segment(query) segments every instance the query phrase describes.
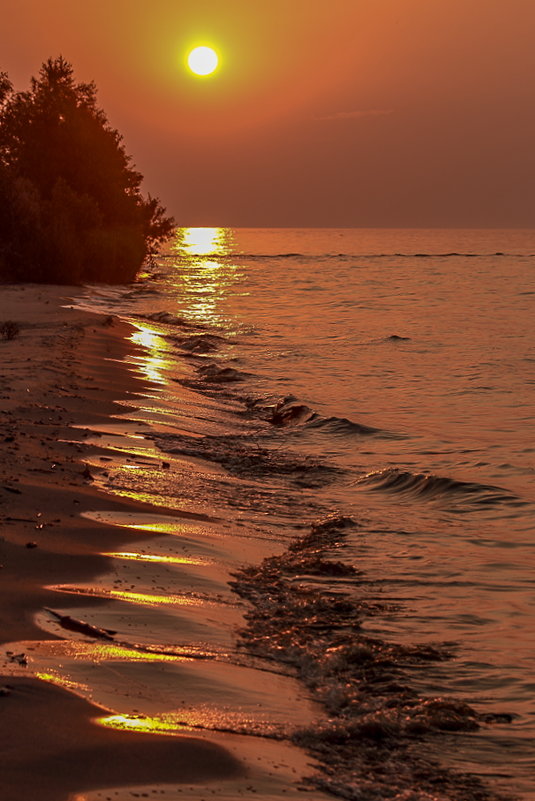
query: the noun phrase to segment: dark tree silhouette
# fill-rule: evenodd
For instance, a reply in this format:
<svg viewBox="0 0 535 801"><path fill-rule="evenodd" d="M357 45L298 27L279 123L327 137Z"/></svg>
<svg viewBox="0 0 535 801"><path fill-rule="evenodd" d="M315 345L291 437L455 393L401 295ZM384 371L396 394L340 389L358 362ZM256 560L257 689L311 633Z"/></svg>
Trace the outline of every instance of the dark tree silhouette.
<svg viewBox="0 0 535 801"><path fill-rule="evenodd" d="M70 283L93 281L111 283L127 282L133 279L146 256L171 233L174 224L156 198L144 197L141 192L142 175L134 169L118 132L110 126L105 114L97 105L95 83L75 83L72 66L61 57L44 62L37 78L32 78L29 91L15 93L6 73L0 73L0 276L7 280Z"/></svg>

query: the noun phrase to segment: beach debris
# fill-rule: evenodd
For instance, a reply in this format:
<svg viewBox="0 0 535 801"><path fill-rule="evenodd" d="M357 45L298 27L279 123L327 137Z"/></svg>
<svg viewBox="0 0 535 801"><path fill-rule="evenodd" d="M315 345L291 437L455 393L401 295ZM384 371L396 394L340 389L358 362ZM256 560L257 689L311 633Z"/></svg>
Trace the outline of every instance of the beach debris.
<svg viewBox="0 0 535 801"><path fill-rule="evenodd" d="M26 543L25 547L28 549L33 549L38 547L37 543L33 541L30 541Z"/></svg>
<svg viewBox="0 0 535 801"><path fill-rule="evenodd" d="M2 485L2 489L13 494L21 494L21 490L18 489L7 485Z"/></svg>
<svg viewBox="0 0 535 801"><path fill-rule="evenodd" d="M27 666L28 660L26 656L23 652L16 654L11 651L7 651L6 654L10 662L19 664L21 666Z"/></svg>
<svg viewBox="0 0 535 801"><path fill-rule="evenodd" d="M2 339L6 341L12 340L20 333L20 329L19 324L11 320L8 320L0 324L0 335Z"/></svg>
<svg viewBox="0 0 535 801"><path fill-rule="evenodd" d="M69 615L62 615L49 608L45 607L45 611L52 615L57 621L62 628L79 633L83 634L92 638L103 639L110 641L114 641L114 635L118 633L112 630L104 629L74 618Z"/></svg>
<svg viewBox="0 0 535 801"><path fill-rule="evenodd" d="M498 724L508 724L512 723L516 716L516 715L509 713L485 713L479 715L479 719L483 722L489 724L495 723Z"/></svg>
<svg viewBox="0 0 535 801"><path fill-rule="evenodd" d="M88 480L92 480L93 476L90 470L88 465L84 465L86 466L82 472L83 479L84 478Z"/></svg>

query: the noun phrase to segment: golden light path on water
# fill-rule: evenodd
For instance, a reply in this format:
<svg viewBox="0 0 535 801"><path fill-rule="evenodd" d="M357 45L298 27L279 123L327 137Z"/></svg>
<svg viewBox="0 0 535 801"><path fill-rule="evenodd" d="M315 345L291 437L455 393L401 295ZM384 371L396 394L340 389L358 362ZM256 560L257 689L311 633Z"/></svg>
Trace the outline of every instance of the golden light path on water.
<svg viewBox="0 0 535 801"><path fill-rule="evenodd" d="M183 730L190 730L193 726L182 720L180 721L174 719L172 715L157 717L150 717L134 715L124 715L117 714L100 717L94 720L96 723L105 727L123 731L129 731L148 734L156 734L160 735L165 734L171 735Z"/></svg>
<svg viewBox="0 0 535 801"><path fill-rule="evenodd" d="M201 535L209 533L206 526L200 524L194 519L186 521L182 518L175 518L165 515L161 515L146 513L140 514L125 512L87 511L81 513L81 517L122 528L173 535ZM135 497L142 499L142 493Z"/></svg>
<svg viewBox="0 0 535 801"><path fill-rule="evenodd" d="M180 272L180 282L184 291L183 302L183 309L187 317L192 317L203 324L212 324L221 328L228 328L228 321L220 314L221 300L232 287L234 295L249 294L236 292L236 284L242 276L242 270L240 266L232 262L229 258L235 247L231 229L211 227L200 228L178 228L173 249L177 254L178 258L177 268Z"/></svg>
<svg viewBox="0 0 535 801"><path fill-rule="evenodd" d="M188 714L195 718L194 713L183 710L180 714L180 721L177 714L170 713L153 717L134 714L109 714L93 719L93 722L104 727L122 731L128 731L148 734L171 735L195 728L196 724L183 719ZM36 678L74 693L83 697L91 696L91 688L85 683L72 680L53 669L35 673ZM185 661L179 657L160 655L140 654L136 657L148 661L151 657L158 661ZM136 658L135 652L129 654L125 651L123 656L129 660Z"/></svg>
<svg viewBox="0 0 535 801"><path fill-rule="evenodd" d="M143 355L140 357L131 357L140 370L150 381L160 384L167 384L168 380L164 371L171 369L170 363L161 355L169 348L164 338L153 329L147 326L136 323L132 323L139 329L131 335L130 339L134 344L141 345L143 349Z"/></svg>
<svg viewBox="0 0 535 801"><path fill-rule="evenodd" d="M207 564L207 560L195 559L188 557L167 556L155 554L150 554L135 552L103 552L102 555L107 557L124 560L133 560L143 562L184 565L203 565Z"/></svg>
<svg viewBox="0 0 535 801"><path fill-rule="evenodd" d="M71 691L77 694L87 694L90 690L89 686L83 683L71 680L63 676L56 671L51 669L49 672L36 672L35 676L39 679Z"/></svg>
<svg viewBox="0 0 535 801"><path fill-rule="evenodd" d="M184 647L184 654L180 653L180 646L175 646L172 653L166 653L159 650L152 651L147 648L133 648L111 642L90 642L82 640L61 640L59 641L43 641L40 646L49 655L62 660L87 661L97 663L113 661L118 662L132 661L141 662L166 662L189 661L191 657L191 649ZM52 680L50 676L59 681L60 675L57 670L49 670L42 676L48 680ZM39 647L37 646L37 654L39 654Z"/></svg>
<svg viewBox="0 0 535 801"><path fill-rule="evenodd" d="M246 296L248 292L238 292L236 286L243 274L242 268L229 258L236 247L231 229L215 227L178 228L171 250L177 256L176 275L171 274L171 282L179 285L182 296L180 315L203 326L210 325L229 330L229 321L221 314L221 302L231 289L234 296ZM169 382L169 374L173 369L173 363L164 355L173 350L157 326L130 321L138 330L130 336L131 342L142 347L142 352L128 359L152 382L163 385Z"/></svg>
<svg viewBox="0 0 535 801"><path fill-rule="evenodd" d="M66 585L57 585L47 587L47 589L57 592L79 595L95 596L103 598L107 598L147 606L160 606L164 605L183 606L192 606L205 605L211 603L205 599L176 594L160 595L127 591L114 590L94 587L77 587Z"/></svg>
<svg viewBox="0 0 535 801"><path fill-rule="evenodd" d="M188 228L180 228L177 232L177 241L174 248L183 252L191 256L204 256L216 253L223 254L228 253L231 240L230 233L228 229L216 227L192 227Z"/></svg>

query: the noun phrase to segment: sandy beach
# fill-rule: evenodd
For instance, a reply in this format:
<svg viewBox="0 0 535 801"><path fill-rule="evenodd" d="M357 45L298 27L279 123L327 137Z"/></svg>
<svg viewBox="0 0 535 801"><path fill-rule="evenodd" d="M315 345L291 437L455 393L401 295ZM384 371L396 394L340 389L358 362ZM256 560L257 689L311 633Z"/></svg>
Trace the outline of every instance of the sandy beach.
<svg viewBox="0 0 535 801"><path fill-rule="evenodd" d="M205 603L185 605L182 599L161 592L163 557L134 557L132 542L147 542L151 530L165 533L170 518L194 532L212 522L201 511L171 509L104 489L107 470L114 466L138 467L151 474L155 486L169 468L138 435L125 440L129 422L119 416L151 387L135 368L136 350L130 326L113 318L70 309L68 290L53 287L3 286L0 321L14 320L20 328L16 338L1 341L0 582L0 688L2 772L2 801L131 798L141 786L146 797L205 797L234 798L254 792L265 798L303 796L291 782L309 770L307 757L295 748L275 740L218 733L216 725L199 725L191 709L178 718L162 715L162 707L176 704L176 694L202 707L209 689L222 697L239 693L242 707L253 710L278 704L284 712L293 706L295 719L310 720L314 710L291 678L274 675L259 689L255 673L187 650L188 631L202 630L207 641ZM135 621L162 607L164 595L178 646L173 653L140 643ZM174 583L182 581L180 570L190 570L189 584L219 586L222 595L231 593L224 576L197 559L174 558ZM122 691L125 665L132 669L137 685L151 686L151 668L165 671L173 693L156 685L153 698L143 702ZM221 598L221 607L208 610L228 632L216 647L228 649L242 617ZM114 590L103 590L98 577L109 572L114 559L106 554L117 554L126 570L132 563L136 577L115 579ZM108 608L113 609L127 607L132 632L107 629ZM151 728L149 711L159 712ZM142 589L153 585L154 596ZM152 524L136 526L136 519Z"/></svg>

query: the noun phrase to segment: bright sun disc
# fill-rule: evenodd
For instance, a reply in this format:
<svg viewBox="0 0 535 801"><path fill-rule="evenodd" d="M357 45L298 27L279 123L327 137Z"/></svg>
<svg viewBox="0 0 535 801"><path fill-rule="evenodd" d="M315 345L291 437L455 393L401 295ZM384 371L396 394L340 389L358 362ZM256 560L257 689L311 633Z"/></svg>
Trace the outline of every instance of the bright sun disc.
<svg viewBox="0 0 535 801"><path fill-rule="evenodd" d="M215 71L218 65L218 57L216 53L212 48L205 46L200 46L193 49L188 56L188 65L192 72L200 76L208 75Z"/></svg>

